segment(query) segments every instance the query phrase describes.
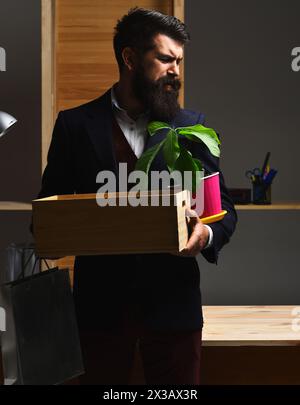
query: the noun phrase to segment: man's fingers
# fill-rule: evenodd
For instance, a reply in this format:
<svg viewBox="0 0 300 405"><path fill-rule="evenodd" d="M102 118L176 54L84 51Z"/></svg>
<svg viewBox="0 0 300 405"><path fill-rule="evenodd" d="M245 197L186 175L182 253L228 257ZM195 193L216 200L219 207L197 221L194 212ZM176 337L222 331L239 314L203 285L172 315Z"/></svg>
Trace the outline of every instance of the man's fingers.
<svg viewBox="0 0 300 405"><path fill-rule="evenodd" d="M201 235L203 231L203 225L196 212L190 209L186 209L186 214L188 221L188 226L191 231L186 247L178 254L181 256L195 256L200 253L201 249Z"/></svg>
<svg viewBox="0 0 300 405"><path fill-rule="evenodd" d="M191 250L194 246L198 244L200 235L200 233L198 229L197 225L196 225L191 234L187 243L186 248L187 250Z"/></svg>
<svg viewBox="0 0 300 405"><path fill-rule="evenodd" d="M196 211L191 209L192 208L186 208L185 212L185 216L188 218L194 218L199 219L198 215Z"/></svg>
<svg viewBox="0 0 300 405"><path fill-rule="evenodd" d="M199 219L197 218L191 218L191 222L190 225L192 229L192 232L185 248L181 253L183 255L190 256L194 256L198 254L200 250L199 247L199 243L201 230L201 226L199 223Z"/></svg>

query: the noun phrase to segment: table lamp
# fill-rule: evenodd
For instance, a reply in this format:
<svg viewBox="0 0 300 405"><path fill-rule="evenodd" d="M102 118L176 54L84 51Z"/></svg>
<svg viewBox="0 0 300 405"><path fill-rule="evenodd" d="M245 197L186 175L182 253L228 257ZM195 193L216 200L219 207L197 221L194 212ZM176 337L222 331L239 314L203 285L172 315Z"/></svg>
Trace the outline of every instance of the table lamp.
<svg viewBox="0 0 300 405"><path fill-rule="evenodd" d="M2 111L0 111L0 138L7 133L10 129L17 121L14 117L7 113ZM24 204L20 205L19 203L16 204L12 202L0 201L0 211L4 210L8 210L15 209L16 205L18 209L24 209Z"/></svg>
<svg viewBox="0 0 300 405"><path fill-rule="evenodd" d="M5 112L1 111L0 112L0 138L7 133L10 129L17 121L14 117Z"/></svg>

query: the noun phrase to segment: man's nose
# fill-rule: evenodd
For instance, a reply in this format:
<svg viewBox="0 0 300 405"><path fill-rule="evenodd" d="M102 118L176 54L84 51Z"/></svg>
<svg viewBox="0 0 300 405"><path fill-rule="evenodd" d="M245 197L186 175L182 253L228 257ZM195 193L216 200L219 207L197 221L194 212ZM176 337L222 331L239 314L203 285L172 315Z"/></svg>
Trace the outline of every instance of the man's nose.
<svg viewBox="0 0 300 405"><path fill-rule="evenodd" d="M168 71L168 75L169 74L175 77L178 77L180 73L180 69L178 64L175 62L169 67Z"/></svg>

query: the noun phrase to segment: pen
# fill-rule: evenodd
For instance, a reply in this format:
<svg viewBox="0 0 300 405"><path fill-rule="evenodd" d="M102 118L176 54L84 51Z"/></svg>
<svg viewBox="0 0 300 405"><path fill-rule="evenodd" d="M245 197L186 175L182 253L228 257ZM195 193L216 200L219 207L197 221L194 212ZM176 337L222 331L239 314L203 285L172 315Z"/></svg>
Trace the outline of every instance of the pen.
<svg viewBox="0 0 300 405"><path fill-rule="evenodd" d="M265 186L269 186L272 182L277 173L277 170L273 169L271 169L264 179L264 184Z"/></svg>
<svg viewBox="0 0 300 405"><path fill-rule="evenodd" d="M270 156L270 152L267 152L263 165L261 171L261 175L264 179L266 169L269 161Z"/></svg>

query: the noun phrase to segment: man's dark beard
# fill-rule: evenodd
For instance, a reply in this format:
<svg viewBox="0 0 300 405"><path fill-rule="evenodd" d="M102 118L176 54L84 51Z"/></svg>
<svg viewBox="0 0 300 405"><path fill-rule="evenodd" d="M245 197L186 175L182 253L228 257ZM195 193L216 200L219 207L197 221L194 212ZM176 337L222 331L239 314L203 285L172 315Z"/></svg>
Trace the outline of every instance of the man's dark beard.
<svg viewBox="0 0 300 405"><path fill-rule="evenodd" d="M181 86L181 81L170 76L163 77L155 81L149 80L146 76L143 68L139 68L136 72L133 82L133 89L136 96L141 102L145 108L145 111L148 111L150 120L163 121L168 122L172 121L180 109L178 101L179 90ZM167 85L171 86L167 91L166 88Z"/></svg>

